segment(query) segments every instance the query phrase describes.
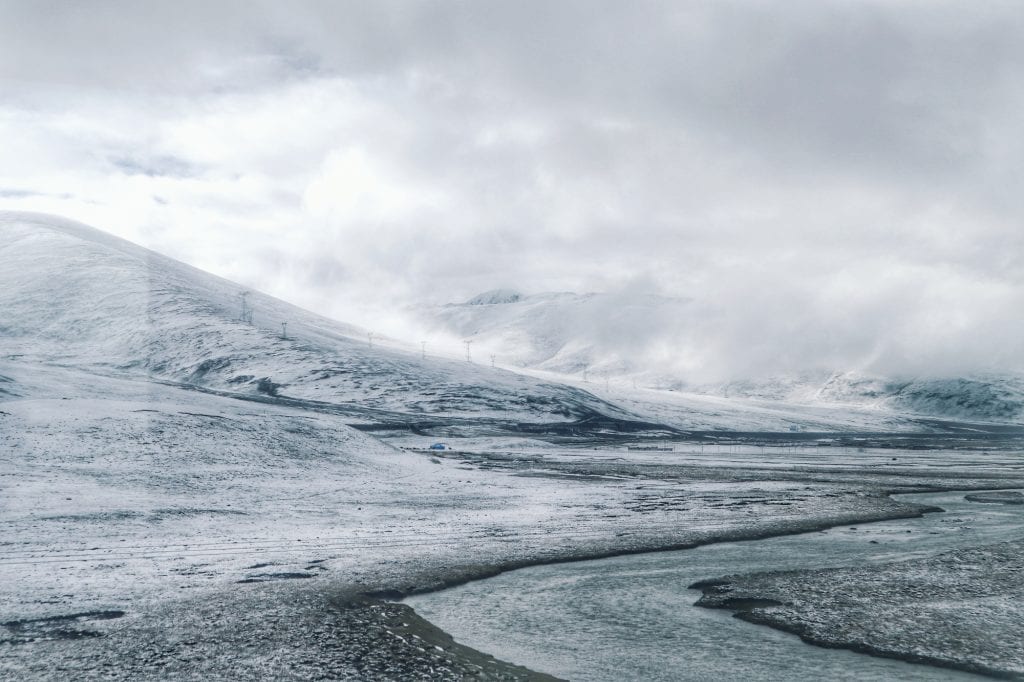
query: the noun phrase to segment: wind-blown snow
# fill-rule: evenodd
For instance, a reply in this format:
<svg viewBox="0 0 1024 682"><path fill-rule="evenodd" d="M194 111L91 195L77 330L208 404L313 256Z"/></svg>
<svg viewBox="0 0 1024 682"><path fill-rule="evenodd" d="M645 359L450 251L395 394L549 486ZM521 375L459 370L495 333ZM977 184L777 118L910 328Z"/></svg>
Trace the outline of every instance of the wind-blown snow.
<svg viewBox="0 0 1024 682"><path fill-rule="evenodd" d="M505 289L482 293L465 303L430 308L420 315L434 332L473 340L479 353L494 354L499 364L603 383L679 391L707 396L774 401L783 409L812 410L855 407L868 410L956 419L1018 423L1024 420L1024 373L1011 371L965 376L882 376L841 368L834 372L818 369L710 383L684 369L700 363L693 349L708 312L691 300L632 293L606 294L545 293L526 296Z"/></svg>

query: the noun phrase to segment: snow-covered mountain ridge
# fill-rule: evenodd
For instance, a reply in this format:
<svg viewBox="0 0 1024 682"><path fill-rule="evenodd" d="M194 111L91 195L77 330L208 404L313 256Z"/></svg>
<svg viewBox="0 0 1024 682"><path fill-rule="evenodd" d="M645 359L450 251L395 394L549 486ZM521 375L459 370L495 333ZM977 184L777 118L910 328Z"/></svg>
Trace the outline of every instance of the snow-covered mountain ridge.
<svg viewBox="0 0 1024 682"><path fill-rule="evenodd" d="M598 413L624 416L624 412L584 391L478 365L439 358L421 358L417 352L371 345L361 329L323 318L261 293L247 292L244 305L254 323L242 320L245 288L86 226L46 216L0 213L0 318L1 356L32 363L63 366L108 374L134 375L242 394L278 394L379 411L393 410L416 414L489 416L529 421L572 420Z"/></svg>
<svg viewBox="0 0 1024 682"><path fill-rule="evenodd" d="M691 304L688 300L652 295L624 295L562 292L525 295L513 290L495 290L480 294L461 304L450 304L428 309L425 316L427 325L460 338L471 338L480 345L480 349L494 355L504 364L567 374L601 374L626 375L636 371L635 359L656 350L650 347L666 326L674 326L674 320L684 320Z"/></svg>
<svg viewBox="0 0 1024 682"><path fill-rule="evenodd" d="M984 374L962 377L920 377L903 379L866 378L854 373L832 376L818 391L818 398L824 401L863 404L875 404L890 410L962 419L980 419L990 421L1021 422L1024 418L1024 377L1014 373L1000 375Z"/></svg>
<svg viewBox="0 0 1024 682"><path fill-rule="evenodd" d="M643 346L652 319L677 319L690 305L689 301L660 297L560 294L523 295L511 290L491 291L466 303L430 311L463 337L482 341L474 350L479 358L489 351L498 357L498 367L421 355L418 349L370 342L364 330L315 315L89 227L48 216L0 213L0 359L96 373L163 381L250 398L317 402L340 409L352 423L471 418L518 422L573 422L592 418L662 423L681 430L902 430L918 428L913 415L1007 423L1020 421L1024 382L1010 376L893 382L851 374L694 387L628 366L630 354ZM508 343L509 352L526 350L517 363L487 347L488 340ZM0 397L19 394L18 382L0 380ZM510 372L499 367L519 364L526 371Z"/></svg>
<svg viewBox="0 0 1024 682"><path fill-rule="evenodd" d="M686 354L693 338L686 329L700 325L703 314L691 300L649 295L579 294L565 292L524 295L512 290L497 290L477 295L468 301L431 308L425 314L432 329L474 341L478 350L494 354L503 364L585 378L596 384L634 385L734 399L751 399L806 406L856 407L894 414L912 414L942 418L1017 423L1024 421L1024 373L1011 371L946 377L910 376L880 376L852 370L830 371L810 369L804 372L714 383L692 379L680 370L673 353Z"/></svg>

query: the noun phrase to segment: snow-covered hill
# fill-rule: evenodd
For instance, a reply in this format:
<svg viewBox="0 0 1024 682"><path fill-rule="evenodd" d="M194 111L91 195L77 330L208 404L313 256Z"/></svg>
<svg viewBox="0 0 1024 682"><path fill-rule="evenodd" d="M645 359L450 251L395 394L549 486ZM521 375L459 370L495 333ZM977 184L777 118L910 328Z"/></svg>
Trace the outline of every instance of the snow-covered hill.
<svg viewBox="0 0 1024 682"><path fill-rule="evenodd" d="M775 403L777 409L836 410L864 410L893 417L914 415L947 419L1018 423L1024 421L1024 374L1017 372L948 377L878 376L855 371L831 371L813 368L797 373L718 382L696 381L678 368L688 363L679 361L694 342L692 329L699 326L702 313L691 300L648 295L551 293L524 295L513 290L496 290L477 295L468 301L427 309L428 324L436 332L474 341L476 351L493 354L499 363L587 380L595 385L638 386L692 394L691 403L700 395L728 399L739 409L748 401ZM721 403L707 403L708 410L717 412ZM764 405L750 406L757 413Z"/></svg>
<svg viewBox="0 0 1024 682"><path fill-rule="evenodd" d="M343 405L355 416L361 410L373 411L377 420L388 411L428 415L469 415L529 421L573 420L597 414L625 416L623 412L584 391L470 363L427 357L409 350L372 344L363 330L315 315L276 299L245 288L86 226L46 216L0 213L0 355L32 363L63 366L111 375L136 375L210 389L257 396L264 394Z"/></svg>
<svg viewBox="0 0 1024 682"><path fill-rule="evenodd" d="M548 294L525 296L509 290L490 291L462 304L433 309L430 314L451 334L476 340L475 357L497 356L499 367L428 356L398 343L372 342L361 328L326 319L83 225L47 216L0 212L0 359L98 374L167 382L226 394L266 400L318 402L346 416L350 423L473 418L520 422L574 422L591 418L658 422L678 429L807 430L883 430L916 428L913 415L996 422L1019 422L1024 412L1024 379L1014 376L894 381L847 373L698 386L658 374L658 367L637 367L635 358L650 358L660 321L683 319L689 301L651 296ZM0 376L0 397L20 394L17 382Z"/></svg>
<svg viewBox="0 0 1024 682"><path fill-rule="evenodd" d="M654 353L666 327L685 319L690 305L687 300L650 295L579 294L566 292L525 295L513 290L495 290L482 293L461 304L451 304L426 310L427 322L437 330L460 338L473 339L479 350L493 355L503 364L569 374L597 376L609 375L624 376L644 371L644 361Z"/></svg>
<svg viewBox="0 0 1024 682"><path fill-rule="evenodd" d="M817 390L816 397L823 402L840 402L874 406L896 412L911 413L954 419L1019 423L1024 421L1024 375L1008 372L1002 375L984 374L965 377L941 378L925 377L903 378L886 378L867 376L852 372L832 376Z"/></svg>

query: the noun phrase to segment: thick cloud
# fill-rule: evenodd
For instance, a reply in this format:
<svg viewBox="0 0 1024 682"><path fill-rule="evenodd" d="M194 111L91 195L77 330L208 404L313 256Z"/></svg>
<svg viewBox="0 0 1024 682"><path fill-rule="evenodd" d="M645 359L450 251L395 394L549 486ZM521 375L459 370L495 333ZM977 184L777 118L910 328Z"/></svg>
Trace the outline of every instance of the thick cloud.
<svg viewBox="0 0 1024 682"><path fill-rule="evenodd" d="M694 299L700 312L691 324L652 324L663 348L679 348L684 370L722 378L816 368L925 373L1022 368L1024 325L1016 320L1024 292L1023 167L1024 11L1014 2L967 3L897 0L761 2L184 2L180 3L0 1L0 198L5 208L50 211L95 224L197 265L334 316L383 325L408 303L461 300L490 287L630 291L642 280L648 291Z"/></svg>

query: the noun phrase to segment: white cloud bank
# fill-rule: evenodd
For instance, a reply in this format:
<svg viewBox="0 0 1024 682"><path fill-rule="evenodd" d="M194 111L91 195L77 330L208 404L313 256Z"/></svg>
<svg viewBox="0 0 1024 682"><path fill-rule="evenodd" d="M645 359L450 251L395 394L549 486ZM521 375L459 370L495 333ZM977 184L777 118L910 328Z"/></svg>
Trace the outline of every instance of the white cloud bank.
<svg viewBox="0 0 1024 682"><path fill-rule="evenodd" d="M376 2L74 3L0 0L0 208L57 213L99 226L173 256L335 317L404 330L396 316L407 303L456 301L499 285L531 290L645 290L695 299L702 313L692 324L651 324L674 332L657 342L709 376L733 377L820 367L887 372L948 373L1024 367L1024 202L1019 169L1024 168L1024 12L1017 3L887 2Z"/></svg>

